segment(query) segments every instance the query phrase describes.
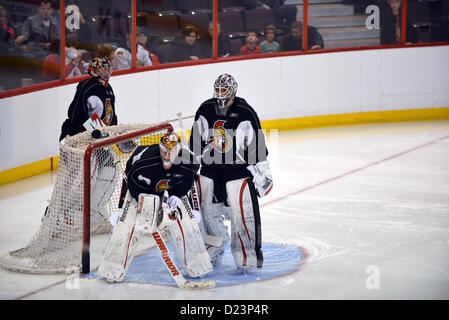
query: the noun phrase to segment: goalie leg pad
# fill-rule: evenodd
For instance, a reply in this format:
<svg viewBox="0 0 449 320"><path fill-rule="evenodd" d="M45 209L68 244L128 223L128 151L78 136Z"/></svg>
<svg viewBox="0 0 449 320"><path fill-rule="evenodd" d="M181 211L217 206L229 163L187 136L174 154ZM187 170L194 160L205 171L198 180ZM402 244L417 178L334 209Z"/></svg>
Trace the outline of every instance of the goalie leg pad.
<svg viewBox="0 0 449 320"><path fill-rule="evenodd" d="M263 257L261 249L261 227L259 210L256 193L254 187L249 179L240 179L227 182L226 186L227 192L227 201L230 207L229 214L231 221L231 250L233 254L235 263L238 268L249 270L257 267L261 269L263 262Z"/></svg>
<svg viewBox="0 0 449 320"><path fill-rule="evenodd" d="M108 213L107 206L116 187L119 182L120 176L119 170L113 165L114 161L113 150L98 149L94 154L91 170L91 187L92 191L91 200L91 219L94 220L92 225L96 225L95 220L98 219L108 220ZM99 233L105 231L97 230L91 230L92 233ZM110 227L106 223L105 226Z"/></svg>
<svg viewBox="0 0 449 320"><path fill-rule="evenodd" d="M227 226L224 223L225 215L223 203L214 203L212 202L214 186L213 180L204 176L200 176L199 183L199 188L201 191L201 212L204 231L204 234L212 236L221 240L221 244L213 246L209 244L206 247L213 265L219 265L221 262L222 256L224 252L224 248L230 239Z"/></svg>
<svg viewBox="0 0 449 320"><path fill-rule="evenodd" d="M135 225L137 213L137 204L136 200L132 198L129 192L128 192L124 203L123 210L111 235L108 242L97 272L98 275L105 278L109 281L114 282L119 282L123 280L127 270L133 259L133 250L135 247L139 237L135 231Z"/></svg>
<svg viewBox="0 0 449 320"><path fill-rule="evenodd" d="M137 206L137 214L135 226L135 231L139 234L151 234L155 229L156 224L160 206L160 199L158 195L145 194L141 193L143 194L139 194Z"/></svg>
<svg viewBox="0 0 449 320"><path fill-rule="evenodd" d="M187 196L183 196L181 199L183 204L178 207L182 214L177 217L176 223L172 224L168 227L169 235L174 251L176 260L182 265L185 272L191 277L202 277L213 270L213 267L210 261L199 227L189 203Z"/></svg>

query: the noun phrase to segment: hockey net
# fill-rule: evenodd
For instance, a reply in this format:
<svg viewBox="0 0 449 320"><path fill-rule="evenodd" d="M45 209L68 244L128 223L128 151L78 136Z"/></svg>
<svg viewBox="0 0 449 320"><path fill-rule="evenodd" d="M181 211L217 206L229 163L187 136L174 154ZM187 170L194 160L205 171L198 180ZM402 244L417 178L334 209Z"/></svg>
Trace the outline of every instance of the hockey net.
<svg viewBox="0 0 449 320"><path fill-rule="evenodd" d="M9 270L21 272L41 274L70 273L78 270L83 273L90 273L90 241L92 235L109 233L112 227L109 221L110 215L118 211L121 191L126 163L137 145L149 145L157 143L162 135L173 130L171 124L166 123L157 125L129 124L106 127L102 129L103 134L109 137L94 139L89 131L64 139L60 144L60 155L57 176L49 204L43 217L40 227L26 246L17 250L4 253L0 258L0 265Z"/></svg>

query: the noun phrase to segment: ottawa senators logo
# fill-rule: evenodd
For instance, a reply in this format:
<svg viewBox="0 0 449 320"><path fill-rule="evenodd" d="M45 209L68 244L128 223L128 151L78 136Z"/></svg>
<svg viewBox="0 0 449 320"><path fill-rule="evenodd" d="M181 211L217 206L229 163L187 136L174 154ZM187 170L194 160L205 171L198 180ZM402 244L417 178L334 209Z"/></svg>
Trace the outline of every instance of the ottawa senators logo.
<svg viewBox="0 0 449 320"><path fill-rule="evenodd" d="M230 150L232 146L232 140L230 136L226 131L224 128L224 125L226 121L221 120L217 120L214 124L213 129L213 136L210 142L210 144L216 150L220 152L224 153Z"/></svg>
<svg viewBox="0 0 449 320"><path fill-rule="evenodd" d="M103 121L107 126L111 125L112 120L113 118L114 112L111 105L111 99L109 98L107 98L105 102L105 115L103 119Z"/></svg>
<svg viewBox="0 0 449 320"><path fill-rule="evenodd" d="M155 188L156 192L157 193L161 192L170 188L168 184L168 182L171 180L167 179L162 179L157 183Z"/></svg>

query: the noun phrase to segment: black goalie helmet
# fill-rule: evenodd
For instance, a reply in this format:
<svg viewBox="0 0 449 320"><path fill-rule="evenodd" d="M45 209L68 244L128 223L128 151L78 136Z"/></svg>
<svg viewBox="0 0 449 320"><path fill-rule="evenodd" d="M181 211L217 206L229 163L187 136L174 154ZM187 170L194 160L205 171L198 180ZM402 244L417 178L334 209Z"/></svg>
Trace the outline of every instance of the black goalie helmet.
<svg viewBox="0 0 449 320"><path fill-rule="evenodd" d="M234 78L228 74L222 74L215 80L214 87L214 97L217 101L220 108L224 108L228 102L234 98L237 92L238 85Z"/></svg>

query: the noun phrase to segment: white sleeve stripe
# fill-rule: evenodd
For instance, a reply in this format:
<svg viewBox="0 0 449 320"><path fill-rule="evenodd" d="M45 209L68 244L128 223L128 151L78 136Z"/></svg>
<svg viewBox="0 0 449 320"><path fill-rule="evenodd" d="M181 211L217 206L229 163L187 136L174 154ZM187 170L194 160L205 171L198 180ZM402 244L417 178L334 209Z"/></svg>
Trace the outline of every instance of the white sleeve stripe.
<svg viewBox="0 0 449 320"><path fill-rule="evenodd" d="M95 113L97 113L99 117L101 117L103 113L104 109L103 103L98 96L92 95L87 100L87 108L88 108L87 112L89 117L90 117Z"/></svg>
<svg viewBox="0 0 449 320"><path fill-rule="evenodd" d="M237 149L241 149L246 150L252 141L254 136L254 130L249 120L246 120L241 122L238 126L236 130L236 141Z"/></svg>
<svg viewBox="0 0 449 320"><path fill-rule="evenodd" d="M208 123L204 116L200 115L197 121L199 132L203 141L206 141L208 137Z"/></svg>

